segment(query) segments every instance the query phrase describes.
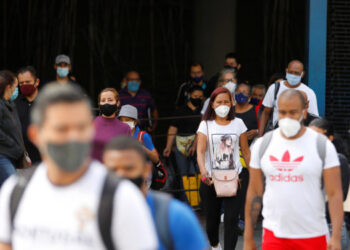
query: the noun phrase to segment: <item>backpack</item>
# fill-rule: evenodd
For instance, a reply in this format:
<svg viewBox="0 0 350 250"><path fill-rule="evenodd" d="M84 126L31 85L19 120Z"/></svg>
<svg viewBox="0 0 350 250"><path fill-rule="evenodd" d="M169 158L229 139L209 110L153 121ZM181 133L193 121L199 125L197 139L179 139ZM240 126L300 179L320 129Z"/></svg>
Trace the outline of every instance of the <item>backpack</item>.
<svg viewBox="0 0 350 250"><path fill-rule="evenodd" d="M157 233L160 239L164 246L167 250L171 250L174 249L173 241L170 230L169 221L169 206L171 199L172 199L170 195L163 193L155 191L150 191L153 196L154 200L155 218L155 220L154 220Z"/></svg>
<svg viewBox="0 0 350 250"><path fill-rule="evenodd" d="M116 248L114 245L112 238L111 229L112 225L111 225L113 213L114 201L114 196L117 188L122 179L117 177L112 173L108 173L105 179L98 209L98 224L100 235L102 239L103 243L107 250L115 250ZM10 220L12 231L14 227L14 220L19 204L27 186L37 167L33 167L28 169L27 176L19 176L16 184L11 194L10 207Z"/></svg>
<svg viewBox="0 0 350 250"><path fill-rule="evenodd" d="M327 137L321 134L318 134L316 139L317 149L318 154L321 159L322 163L322 168L324 168L325 162L326 153L326 149ZM261 160L265 153L272 139L274 130L265 134L262 139L262 142L259 149L259 159Z"/></svg>
<svg viewBox="0 0 350 250"><path fill-rule="evenodd" d="M271 115L270 118L267 123L265 129L265 133L266 133L273 130L274 129L278 127L273 124L273 117L275 106L276 105L274 105L271 111ZM274 85L275 85L274 96L274 103L277 99L278 91L279 91L280 87L280 82L275 82Z"/></svg>

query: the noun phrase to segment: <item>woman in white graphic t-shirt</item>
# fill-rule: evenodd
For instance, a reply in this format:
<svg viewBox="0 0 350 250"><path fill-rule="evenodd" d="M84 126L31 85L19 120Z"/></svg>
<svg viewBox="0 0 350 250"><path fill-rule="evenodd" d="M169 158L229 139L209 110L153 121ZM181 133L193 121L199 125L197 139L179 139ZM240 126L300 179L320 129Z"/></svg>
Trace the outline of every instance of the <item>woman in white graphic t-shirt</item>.
<svg viewBox="0 0 350 250"><path fill-rule="evenodd" d="M241 119L235 117L234 101L230 91L225 88L217 88L211 95L209 105L203 117L198 130L197 159L202 177L202 181L200 189L200 194L207 212L206 219L207 234L211 245L213 249L221 249L219 242L219 229L221 210L222 204L224 208L224 245L225 249L234 249L236 245L238 236L237 226L239 211L243 201L243 195L240 187L238 188L236 196L230 197L217 197L211 178L212 169L234 169L239 174L241 174L242 166L240 161L239 148L241 148L242 154L246 162L250 162L250 152L247 139L247 129L244 123ZM239 187L244 184L240 183Z"/></svg>

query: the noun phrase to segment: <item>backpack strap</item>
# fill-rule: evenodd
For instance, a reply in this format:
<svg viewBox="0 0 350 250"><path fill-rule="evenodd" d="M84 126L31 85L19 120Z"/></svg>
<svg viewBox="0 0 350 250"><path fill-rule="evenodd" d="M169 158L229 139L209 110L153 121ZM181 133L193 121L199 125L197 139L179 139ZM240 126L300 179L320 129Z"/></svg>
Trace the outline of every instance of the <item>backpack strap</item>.
<svg viewBox="0 0 350 250"><path fill-rule="evenodd" d="M275 85L274 96L274 100L278 99L277 98L278 93L280 88L280 82L275 82L274 85Z"/></svg>
<svg viewBox="0 0 350 250"><path fill-rule="evenodd" d="M153 191L151 191L152 194L154 198L155 220L155 224L156 230L161 242L162 242L164 246L167 250L171 250L174 249L173 241L170 230L169 221L169 205L172 197L167 194L159 192Z"/></svg>
<svg viewBox="0 0 350 250"><path fill-rule="evenodd" d="M25 176L22 175L18 176L17 182L11 194L10 199L10 217L11 229L13 232L14 226L14 221L18 207L22 198L26 188L31 179L34 174L34 173L37 168L37 166L32 166L34 167L27 168L25 171Z"/></svg>
<svg viewBox="0 0 350 250"><path fill-rule="evenodd" d="M143 139L144 135L146 132L147 131L139 131L137 140L142 143L143 143Z"/></svg>
<svg viewBox="0 0 350 250"><path fill-rule="evenodd" d="M268 147L272 139L274 130L267 132L264 136L263 135L262 142L259 149L259 159L261 160L266 151L266 150Z"/></svg>
<svg viewBox="0 0 350 250"><path fill-rule="evenodd" d="M327 137L321 134L318 134L317 137L317 150L318 154L322 161L322 167L324 170L325 163L326 151Z"/></svg>
<svg viewBox="0 0 350 250"><path fill-rule="evenodd" d="M113 242L112 237L111 231L112 227L113 209L114 205L114 198L116 190L118 186L121 181L121 178L117 178L113 173L107 173L101 195L98 211L98 224L101 237L105 246L107 250L115 250L116 248Z"/></svg>

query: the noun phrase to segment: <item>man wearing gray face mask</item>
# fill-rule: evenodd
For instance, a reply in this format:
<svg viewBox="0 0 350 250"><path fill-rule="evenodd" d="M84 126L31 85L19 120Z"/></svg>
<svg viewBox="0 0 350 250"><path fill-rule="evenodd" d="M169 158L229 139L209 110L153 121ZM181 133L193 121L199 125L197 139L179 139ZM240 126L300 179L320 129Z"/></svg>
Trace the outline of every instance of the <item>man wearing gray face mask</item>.
<svg viewBox="0 0 350 250"><path fill-rule="evenodd" d="M250 164L250 180L246 199L244 245L245 250L256 249L252 234L262 206L264 232L263 236L262 249L279 249L318 250L335 249L340 250L340 240L343 216L343 205L339 161L335 148L327 138L304 126L303 121L306 117L306 101L301 93L293 88L283 92L278 101L279 128L275 129L256 141L253 146ZM330 214L332 225L332 237L327 241L328 230L325 217L325 202L323 192L323 186L328 197ZM265 175L265 189L262 176Z"/></svg>
<svg viewBox="0 0 350 250"><path fill-rule="evenodd" d="M44 88L38 97L31 113L32 123L28 130L28 136L39 149L42 157L43 161L34 171L28 169L30 178L21 177L11 177L4 185L0 193L0 250L19 249L63 249L67 250L90 249L157 249L157 240L150 212L142 196L141 192L128 181L119 179L108 173L103 165L89 159L90 146L94 131L90 104L81 90L71 85L64 85L53 83Z"/></svg>

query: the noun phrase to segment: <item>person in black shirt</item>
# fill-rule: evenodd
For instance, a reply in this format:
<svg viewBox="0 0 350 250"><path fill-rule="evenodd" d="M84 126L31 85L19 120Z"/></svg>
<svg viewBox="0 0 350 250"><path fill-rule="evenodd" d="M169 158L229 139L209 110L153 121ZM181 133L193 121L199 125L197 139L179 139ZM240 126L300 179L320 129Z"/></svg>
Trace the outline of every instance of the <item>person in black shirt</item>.
<svg viewBox="0 0 350 250"><path fill-rule="evenodd" d="M204 80L204 72L202 64L198 63L199 62L195 62L191 64L190 69L190 80L185 82L180 86L178 91L177 96L175 103L175 108L178 109L183 106L186 105L189 100L190 89L194 86L199 86L202 88L205 97L209 97L213 89L214 88L210 88Z"/></svg>
<svg viewBox="0 0 350 250"><path fill-rule="evenodd" d="M22 133L25 147L33 164L41 161L40 153L37 148L28 138L27 134L27 130L30 124L30 113L32 105L38 94L38 88L40 80L37 75L36 70L31 66L27 66L20 69L17 74L19 85L20 90L20 94L15 101L15 103L20 121L22 126Z"/></svg>
<svg viewBox="0 0 350 250"><path fill-rule="evenodd" d="M169 157L171 152L174 141L176 141L175 150L175 157L178 171L181 176L186 176L198 174L199 170L196 161L195 153L196 149L196 134L201 118L200 112L204 95L203 89L199 86L193 86L189 92L189 101L175 112L174 117L180 117L193 116L188 118L174 119L169 127L168 132L166 147L163 152L163 156ZM187 201L186 197L184 193L180 194L180 200ZM180 184L183 188L182 178Z"/></svg>
<svg viewBox="0 0 350 250"><path fill-rule="evenodd" d="M305 120L304 118L304 122L303 120L305 126L309 126L310 123L314 120L318 118L319 118L319 117L308 112L307 111L307 116ZM307 95L304 91L298 90L303 96L306 102L306 106L305 109L308 110L309 106L309 101Z"/></svg>

